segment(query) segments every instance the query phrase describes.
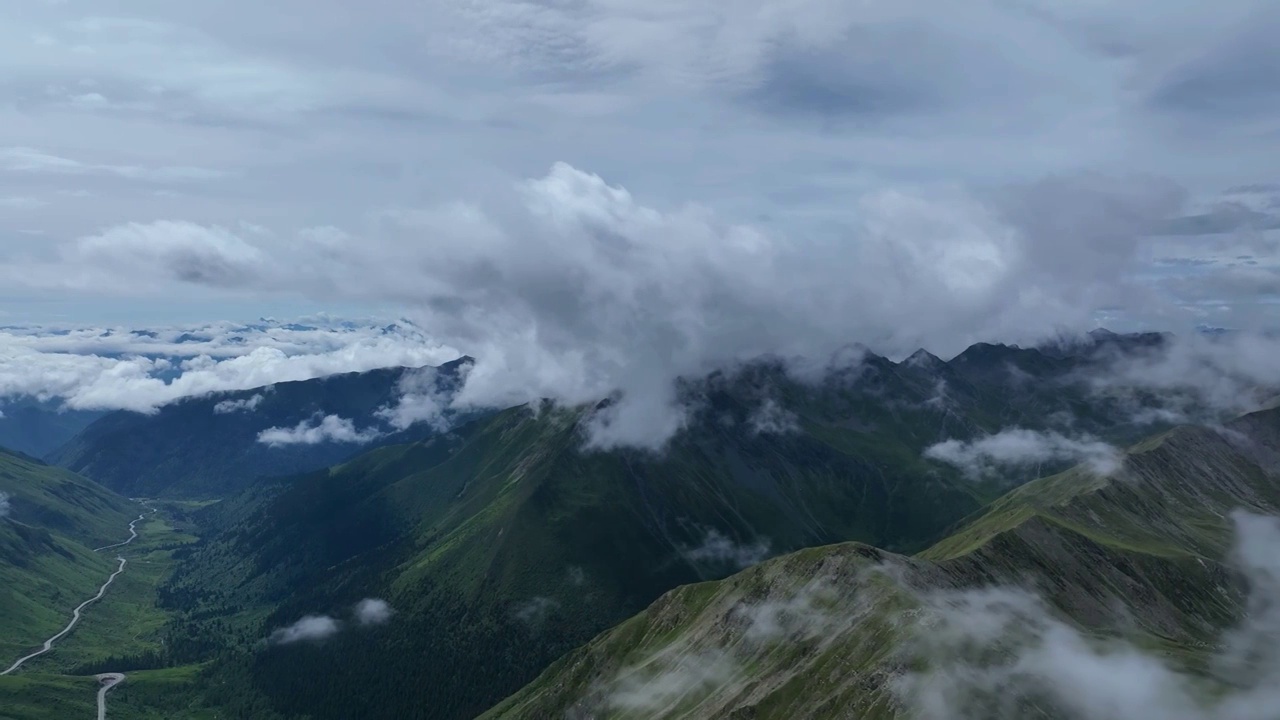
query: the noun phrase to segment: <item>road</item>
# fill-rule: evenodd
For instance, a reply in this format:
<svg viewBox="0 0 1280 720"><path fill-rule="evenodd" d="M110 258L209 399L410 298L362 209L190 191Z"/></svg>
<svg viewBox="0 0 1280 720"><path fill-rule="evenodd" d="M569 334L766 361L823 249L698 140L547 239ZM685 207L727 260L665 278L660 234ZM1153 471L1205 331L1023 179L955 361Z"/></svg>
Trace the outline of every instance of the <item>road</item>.
<svg viewBox="0 0 1280 720"><path fill-rule="evenodd" d="M138 518L131 522L128 527L131 535L128 539L120 543L109 545L94 549L94 552L99 552L103 550L124 546L129 544L137 538L138 534L135 527L137 523L141 521L149 514L154 514L157 510L149 506L146 501L140 501L144 506L150 508L150 513L146 513L140 514Z"/></svg>
<svg viewBox="0 0 1280 720"><path fill-rule="evenodd" d="M105 673L94 676L100 681L101 685L97 695L97 716L98 720L106 720L106 695L119 684L125 680L125 675L121 673Z"/></svg>
<svg viewBox="0 0 1280 720"><path fill-rule="evenodd" d="M116 557L119 563L117 570L111 574L95 595L82 603L74 609L70 622L59 632L45 641L41 649L19 659L7 669L0 673L0 676L8 675L18 670L28 661L50 652L56 642L71 632L79 621L85 608L103 597L107 589L125 569L127 561L121 554ZM106 673L96 676L103 684L97 695L98 711L98 720L106 720L106 694L126 678L122 673ZM141 514L129 524L130 537L122 542L94 549L94 552L130 545L138 536L136 525L148 515L156 513L158 509L151 506L143 499L141 503L150 511Z"/></svg>
<svg viewBox="0 0 1280 720"><path fill-rule="evenodd" d="M124 557L117 557L120 566L107 580L101 587L96 595L85 601L74 609L72 618L65 628L55 635L44 641L42 649L21 658L7 669L0 673L0 676L9 675L17 670L28 661L51 651L55 642L70 633L81 618L83 609L90 604L102 598L107 589L124 570L127 562Z"/></svg>
<svg viewBox="0 0 1280 720"><path fill-rule="evenodd" d="M105 583L101 586L96 595L85 601L75 608L70 622L59 632L45 641L41 649L19 659L7 669L0 673L0 676L9 675L17 670L30 660L50 652L53 648L54 643L70 633L81 618L84 608L102 598L108 588L120 574L124 571L127 561L123 556L116 556L119 563L118 569L108 577ZM149 506L146 502L142 500L142 504L150 509L149 513L140 514L138 518L130 523L129 528L131 534L130 538L123 542L94 549L94 552L124 546L129 544L139 536L134 526L149 514L154 514L157 510Z"/></svg>

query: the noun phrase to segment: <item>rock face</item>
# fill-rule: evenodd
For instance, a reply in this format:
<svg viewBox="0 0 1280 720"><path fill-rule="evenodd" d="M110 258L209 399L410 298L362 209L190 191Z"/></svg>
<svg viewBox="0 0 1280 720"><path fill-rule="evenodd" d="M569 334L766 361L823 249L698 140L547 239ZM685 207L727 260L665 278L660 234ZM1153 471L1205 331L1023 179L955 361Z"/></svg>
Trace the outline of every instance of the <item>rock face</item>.
<svg viewBox="0 0 1280 720"><path fill-rule="evenodd" d="M742 719L1122 717L1123 698L1102 687L1091 691L1112 705L1091 707L1083 694L1063 691L1075 667L1141 668L1131 685L1139 693L1146 677L1173 678L1163 703L1186 702L1176 715L1152 706L1153 717L1217 718L1215 705L1261 692L1262 685L1205 691L1198 701L1190 688L1200 681L1211 686L1224 630L1244 618L1250 584L1255 595L1277 589L1248 574L1247 557L1260 548L1242 548L1244 580L1231 565L1237 512L1276 515L1280 508L1280 411L1269 410L1240 418L1223 428L1181 427L1131 448L1117 474L1102 478L1079 468L1029 483L1002 498L940 543L910 558L854 543L811 549L772 560L721 581L682 587L662 597L645 611L560 660L533 683L483 716L485 720L549 718L707 718ZM1048 670L1053 652L1073 660L1057 679ZM1275 626L1240 635L1274 643ZM1262 536L1276 541L1269 556L1280 551L1280 534L1265 523ZM1257 623L1265 608L1256 599L1248 621Z"/></svg>

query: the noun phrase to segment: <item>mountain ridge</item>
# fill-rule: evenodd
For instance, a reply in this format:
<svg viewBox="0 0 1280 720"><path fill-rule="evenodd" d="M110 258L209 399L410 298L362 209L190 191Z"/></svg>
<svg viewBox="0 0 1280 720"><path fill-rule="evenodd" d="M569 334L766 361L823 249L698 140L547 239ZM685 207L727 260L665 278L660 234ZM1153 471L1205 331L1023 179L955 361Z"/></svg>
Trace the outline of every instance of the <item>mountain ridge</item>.
<svg viewBox="0 0 1280 720"><path fill-rule="evenodd" d="M1030 586L1046 598L1055 614L1091 632L1136 638L1147 646L1173 651L1190 667L1203 666L1206 646L1244 612L1243 593L1226 564L1231 531L1227 516L1239 506L1273 515L1280 509L1280 411L1268 410L1238 418L1224 429L1178 428L1133 447L1116 477L1099 478L1080 468L1028 483L1002 498L954 535L911 558L859 544L812 548L769 561L722 581L676 589L642 613L557 662L534 682L481 717L487 720L562 716L572 718L894 718L911 716L895 686L912 660L889 652L916 642L894 618L919 613L921 592L951 592L997 586ZM741 615L762 607L782 608L780 618L792 610L800 629L744 646ZM697 669L679 658L718 658L732 656L732 672L683 687L678 695L662 694L660 683ZM994 706L972 717L1059 717L1042 709L1005 716ZM806 635L803 621L822 616L822 637ZM815 578L833 585L834 595L812 595ZM643 684L659 700L636 704ZM871 593L872 599L861 605L853 598ZM640 671L644 684L628 683Z"/></svg>

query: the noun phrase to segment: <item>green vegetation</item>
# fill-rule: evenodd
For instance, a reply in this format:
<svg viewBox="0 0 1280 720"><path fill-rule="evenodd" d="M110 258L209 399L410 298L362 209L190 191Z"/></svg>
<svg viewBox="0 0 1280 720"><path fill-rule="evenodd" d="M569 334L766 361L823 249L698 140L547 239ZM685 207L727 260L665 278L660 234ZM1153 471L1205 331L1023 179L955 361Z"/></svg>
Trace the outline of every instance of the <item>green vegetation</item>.
<svg viewBox="0 0 1280 720"><path fill-rule="evenodd" d="M58 643L55 651L30 661L31 670L41 672L60 672L77 675L131 670L140 666L163 666L165 630L174 614L157 606L158 589L169 580L175 566L174 555L178 549L195 541L194 536L175 527L163 504L155 504L162 510L136 525L140 536L135 542L121 549L128 562L125 572L120 575L101 600L91 606L73 632Z"/></svg>
<svg viewBox="0 0 1280 720"><path fill-rule="evenodd" d="M106 414L49 456L52 462L86 475L125 495L185 499L222 497L249 486L261 478L286 475L318 469L343 460L366 448L347 443L271 447L257 442L258 433L272 427L293 427L317 414L332 414L360 420L362 426L375 423L375 410L394 402L398 396L397 384L407 369L391 368L362 373L350 373L177 401L150 415L122 411ZM424 426L382 439L387 443L411 441L431 431ZM216 412L221 402L249 401L257 396L252 411ZM452 374L458 361L441 367L442 374Z"/></svg>
<svg viewBox="0 0 1280 720"><path fill-rule="evenodd" d="M1118 476L1103 479L1075 470L1030 483L1007 495L951 536L911 559L855 544L810 549L762 564L721 582L678 588L640 614L557 662L530 685L483 716L486 720L561 717L819 719L842 717L891 718L903 714L891 688L919 631L905 619L920 611L920 592L1039 582L1056 614L1096 637L1124 636L1193 670L1201 668L1217 631L1241 617L1241 596L1223 567L1230 536L1227 516L1238 507L1275 515L1280 509L1280 483L1268 469L1280 444L1280 411L1271 410L1240 418L1227 429L1248 436L1250 444L1233 443L1223 433L1203 428L1182 428L1134 448ZM764 618L771 633L751 640ZM1041 705L1033 715L1054 715Z"/></svg>
<svg viewBox="0 0 1280 720"><path fill-rule="evenodd" d="M854 539L904 553L923 550L997 494L993 486L977 487L948 467L922 460L923 449L946 437L970 437L1011 424L1042 428L1053 412L1070 412L1084 428L1122 440L1137 432L1125 423L1130 409L1067 387L1064 380L1085 360L988 345L951 364L926 359L896 364L869 354L861 366L816 385L796 381L778 364L765 362L684 387L697 413L664 453L582 451L583 426L596 409L513 408L423 442L378 448L331 469L248 489L203 513L202 525L224 529L191 552L162 596L179 613L173 643L193 650L182 662L209 659L246 668L243 694L267 698L274 709L318 718L377 717L473 717L533 678L555 659L680 585L724 577L766 556ZM386 599L398 611L392 627L354 628L321 642L272 647L263 640L306 615L326 614L349 623L353 604L369 596ZM755 413L771 399L786 410L786 432L759 432ZM1012 367L1043 382L1011 382Z"/></svg>
<svg viewBox="0 0 1280 720"><path fill-rule="evenodd" d="M65 720L69 718L92 718L96 716L96 694L99 682L92 677L70 677L58 675L34 674L17 675L0 677L0 720Z"/></svg>
<svg viewBox="0 0 1280 720"><path fill-rule="evenodd" d="M872 717L889 711L882 676L899 637L889 620L913 598L871 570L886 562L929 586L961 586L1070 563L1078 552L1104 567L1135 568L1171 598L1183 573L1197 583L1205 575L1188 561L1218 562L1227 527L1211 514L1237 500L1241 481L1261 487L1256 463L1208 442L1190 455L1167 458L1157 451L1200 436L1182 430L1134 449L1129 474L1164 483L1209 456L1232 490L1185 515L1188 532L1172 535L1150 521L1171 498L1152 498L1070 470L1000 498L1006 483L970 483L952 468L922 459L923 449L945 438L971 438L1012 425L1047 429L1058 412L1075 418L1078 429L1120 442L1138 440L1133 402L1091 396L1071 380L1093 357L977 345L949 364L922 354L900 364L873 356L816 384L796 381L777 363L764 362L682 386L693 412L687 427L663 452L583 450L584 428L603 407L522 407L474 417L451 432L378 447L331 467L285 478L253 479L339 460L334 445L273 451L256 442L257 431L327 412L362 418L390 400L398 370L276 386L253 414L213 412L221 399L249 399L255 392L184 401L151 418L114 414L85 431L59 458L129 491L222 500L173 501L144 526L128 571L62 649L32 668L77 673L123 671L131 678L111 696L134 717L311 718L473 718L535 679L494 713L517 717L558 717L571 708L607 715L610 707L596 690L626 667L642 666L633 679L655 681L702 666L716 678L739 608L803 599L854 622L732 657L752 688L709 699L696 687L672 704L671 717L828 717L814 703L868 703ZM1176 628L1231 616L1236 606L1199 597L1157 606L1151 642L1184 648ZM332 616L343 628L322 642L270 643L271 633L317 613ZM1127 585L1120 576L1102 571L1077 601L1092 614ZM355 604L368 596L387 600L396 613L389 624L361 626L352 615ZM811 677L844 689L818 697L805 689ZM835 599L809 584L815 577L845 586ZM793 553L716 583L764 557ZM764 424L757 413L772 404L784 410ZM855 689L839 680L850 667L860 679Z"/></svg>
<svg viewBox="0 0 1280 720"><path fill-rule="evenodd" d="M74 607L95 593L117 565L112 554L91 552L93 548L127 539L127 525L140 511L139 506L80 476L21 455L0 451L0 491L9 496L7 517L0 518L0 665L5 667L66 625Z"/></svg>

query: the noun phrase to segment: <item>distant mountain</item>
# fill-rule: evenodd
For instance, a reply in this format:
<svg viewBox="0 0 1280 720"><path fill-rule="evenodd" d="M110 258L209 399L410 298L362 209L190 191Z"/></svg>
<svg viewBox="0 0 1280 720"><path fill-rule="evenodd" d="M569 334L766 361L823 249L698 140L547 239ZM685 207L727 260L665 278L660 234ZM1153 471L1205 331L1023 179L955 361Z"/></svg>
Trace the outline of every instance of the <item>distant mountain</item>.
<svg viewBox="0 0 1280 720"><path fill-rule="evenodd" d="M116 565L111 554L94 554L91 549L127 539L127 524L139 515L138 505L82 477L20 454L0 449L0 666L4 667L66 624L73 607L94 593Z"/></svg>
<svg viewBox="0 0 1280 720"><path fill-rule="evenodd" d="M923 354L898 364L873 354L814 383L795 379L779 364L766 361L683 384L694 416L663 453L583 450L584 428L598 408L512 408L420 442L379 448L331 468L279 482L257 484L206 511L205 525L223 529L190 556L167 591L191 645L215 643L247 664L255 686L280 712L317 718L470 718L531 679L556 658L680 584L720 578L772 555L854 539L906 553L925 548L997 495L997 487L964 480L954 468L921 458L925 448L947 438L975 438L1010 425L1044 429L1066 412L1081 429L1119 440L1134 440L1147 430L1129 423L1131 410L1073 387L1066 379L1095 361L1093 354L1053 356L1034 349L979 346L948 363ZM261 639L309 614L345 616L362 597L383 597L397 611L393 624L338 633L321 647L307 643L263 647Z"/></svg>
<svg viewBox="0 0 1280 720"><path fill-rule="evenodd" d="M106 413L98 411L63 410L58 401L42 401L32 398L23 397L0 400L0 446L36 457L43 457L69 441L90 424Z"/></svg>
<svg viewBox="0 0 1280 720"><path fill-rule="evenodd" d="M640 614L556 662L537 680L484 715L484 720L587 718L811 720L913 718L911 681L949 667L963 672L945 676L949 717L978 718L1099 717L1066 712L1074 691L1051 692L1053 651L1078 664L1069 654L1107 653L1102 638L1120 638L1203 680L1203 704L1258 680L1246 672L1214 678L1211 661L1223 629L1246 617L1245 587L1227 565L1235 509L1273 515L1280 513L1280 409L1241 417L1222 429L1182 427L1135 445L1114 477L1100 477L1080 468L1029 483L1006 495L939 543L912 558L856 543L814 548L772 560L722 581L685 586L666 595ZM1039 591L1049 605L1042 613L1022 595L977 591L993 584ZM1151 671L1119 649L1106 666L1114 673ZM1096 693L1104 705L1115 688L1081 687L1074 693ZM1275 643L1274 636L1244 637L1242 648ZM1247 609L1267 623L1267 597ZM1166 688L1169 693L1196 692L1190 684ZM1096 639L1100 648L1090 652L1086 637ZM1185 717L1215 716L1202 709Z"/></svg>
<svg viewBox="0 0 1280 720"><path fill-rule="evenodd" d="M48 457L56 464L83 474L123 494L194 498L220 497L240 490L261 477L287 475L322 468L379 445L415 439L431 433L430 425L422 425L402 431L390 426L377 411L395 405L402 395L401 382L430 372L430 382L446 393L458 380L458 369L470 361L465 357L437 369L390 368L361 373L342 374L236 392L226 392L185 399L163 407L151 415L123 411L113 412L98 419ZM259 440L261 433L273 428L304 434L313 427L307 442L273 445ZM327 416L340 433L322 433Z"/></svg>

